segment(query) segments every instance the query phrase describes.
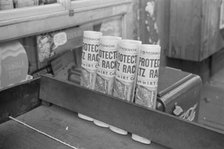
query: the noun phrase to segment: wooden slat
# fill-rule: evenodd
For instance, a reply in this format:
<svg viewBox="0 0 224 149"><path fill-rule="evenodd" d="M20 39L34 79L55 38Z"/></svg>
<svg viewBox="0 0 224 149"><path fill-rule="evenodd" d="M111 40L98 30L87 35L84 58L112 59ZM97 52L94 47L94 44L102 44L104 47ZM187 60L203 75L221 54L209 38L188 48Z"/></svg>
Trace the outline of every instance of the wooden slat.
<svg viewBox="0 0 224 149"><path fill-rule="evenodd" d="M142 42L144 43L148 43L148 39L147 35L148 37L148 32L147 30L145 21L148 21L146 17L146 13L145 9L147 2L146 0L141 0L139 3L139 17L138 15L139 19L139 27L140 33L139 37Z"/></svg>
<svg viewBox="0 0 224 149"><path fill-rule="evenodd" d="M224 47L224 41L222 37L221 36L219 28L220 13L220 9L221 1L219 0L202 0L202 6L203 4L202 13L202 27L201 40L200 59L201 60L206 58L220 50Z"/></svg>
<svg viewBox="0 0 224 149"><path fill-rule="evenodd" d="M207 58L223 48L224 46L224 41L222 37L219 29L220 11L221 0L191 0L185 1L187 0L171 0L170 17L170 46L168 56L172 58L176 58L186 60L197 61L201 61Z"/></svg>
<svg viewBox="0 0 224 149"><path fill-rule="evenodd" d="M74 9L75 12L87 11L101 8L110 7L118 5L121 5L131 3L132 0L75 0L77 1L72 1L71 4L71 9Z"/></svg>
<svg viewBox="0 0 224 149"><path fill-rule="evenodd" d="M160 62L160 66L166 66L166 53L168 52L169 48L169 31L170 25L170 0L158 0L157 3L157 17L158 33L160 41L161 49L162 49L161 53Z"/></svg>
<svg viewBox="0 0 224 149"><path fill-rule="evenodd" d="M28 36L45 32L53 31L59 29L71 27L78 25L95 21L102 19L105 19L109 17L117 16L122 15L126 13L129 7L130 6L125 4L123 5L116 5L111 7L101 8L89 11L85 11L76 13L74 16L68 16L68 14L63 12L64 13L55 13L54 16L50 16L46 18L45 16L32 16L32 20L26 22L22 22L14 24L10 24L6 26L0 26L0 33L1 31L0 38L0 42L3 42L10 39L16 39Z"/></svg>
<svg viewBox="0 0 224 149"><path fill-rule="evenodd" d="M224 134L216 131L210 128L204 127L195 123L184 121L170 115L156 111L148 109L108 96L92 91L83 88L72 84L56 80L52 78L46 77L42 77L41 81L40 98L43 100L76 112L82 113L89 116L115 126L119 127L128 131L150 139L155 142L173 149L212 149L222 149L224 145Z"/></svg>
<svg viewBox="0 0 224 149"><path fill-rule="evenodd" d="M40 6L35 6L23 8L19 8L11 10L8 10L0 11L0 20L1 24L0 25L2 25L3 21L10 21L11 25L12 23L16 23L24 20L20 20L25 17L33 17L39 15L46 15L62 11L65 11L65 9L62 4L52 4L48 5Z"/></svg>
<svg viewBox="0 0 224 149"><path fill-rule="evenodd" d="M78 149L168 149L157 144L153 143L151 145L147 145L141 144L136 142L131 139L130 135L124 136L116 134L112 132L108 129L101 128L97 126L90 122L85 121L78 118L76 113L70 112L64 109L59 108L54 106L49 107L41 106L37 108L18 117L18 119L44 132L65 142L70 144ZM48 149L70 149L62 144L48 138L13 121L8 121L0 126L0 149L29 149L33 148Z"/></svg>
<svg viewBox="0 0 224 149"><path fill-rule="evenodd" d="M187 60L199 61L200 50L201 32L201 18L202 0L171 0L170 11L170 37L168 57L177 58Z"/></svg>

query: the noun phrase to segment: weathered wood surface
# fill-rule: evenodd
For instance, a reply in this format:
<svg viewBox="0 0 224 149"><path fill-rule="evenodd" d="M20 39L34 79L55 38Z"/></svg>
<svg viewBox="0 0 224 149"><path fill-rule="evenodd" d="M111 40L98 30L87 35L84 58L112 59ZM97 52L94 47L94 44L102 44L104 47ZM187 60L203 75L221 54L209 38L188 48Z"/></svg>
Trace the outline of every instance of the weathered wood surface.
<svg viewBox="0 0 224 149"><path fill-rule="evenodd" d="M220 50L224 47L224 41L222 36L221 38L221 31L219 30L220 12L221 0L202 0L202 6L203 4L202 13L202 25L201 42L200 55L199 59L201 60L206 58Z"/></svg>
<svg viewBox="0 0 224 149"><path fill-rule="evenodd" d="M21 9L20 15L10 12L10 16L17 15L18 17L7 20L6 17L9 14L5 13L5 14L0 12L0 16L4 16L4 19L0 18L0 31L1 33L0 38L0 42L3 42L9 40L21 38L42 33L49 32L57 30L76 26L77 25L83 24L91 22L96 21L115 16L122 16L128 13L128 9L130 8L131 0L113 1L111 0L106 2L104 1L98 1L100 2L89 0L91 1L74 1L71 7L75 11L75 15L69 17L68 11L65 10L66 9L58 4L47 5L43 7L34 7L36 12L37 11L42 12L42 13L38 14L39 13L29 15L29 7L25 9ZM56 7L56 12L54 12L52 7ZM63 10L58 10L61 6ZM43 13L42 10L48 10L42 14Z"/></svg>
<svg viewBox="0 0 224 149"><path fill-rule="evenodd" d="M220 10L221 0L171 0L170 7L170 34L169 51L167 55L172 58L176 58L186 60L197 61L201 61L207 58L218 51L224 47L224 41L219 30Z"/></svg>
<svg viewBox="0 0 224 149"><path fill-rule="evenodd" d="M199 59L201 32L201 13L202 5L201 0L171 0L170 7L170 42L168 56L174 58L178 58L188 60L197 60Z"/></svg>
<svg viewBox="0 0 224 149"><path fill-rule="evenodd" d="M77 113L70 112L66 110L53 106L49 107L41 106L17 118L20 120L61 140L67 143L80 149L167 149L159 145L153 143L150 145L144 145L136 142L131 139L130 135L124 136L113 133L109 129L101 128L95 125L91 122L89 122L82 120L77 117ZM8 121L0 126L0 149L29 149L34 148L61 149L65 149L69 148L34 131L13 121Z"/></svg>
<svg viewBox="0 0 224 149"><path fill-rule="evenodd" d="M173 116L168 114L153 110L147 109L143 107L114 98L110 96L107 96L97 92L85 89L79 86L70 83L64 82L47 77L42 77L41 84L40 95L40 99L44 100L67 109L84 114L99 120L126 130L129 132L139 134L139 135L150 139L153 141L173 149L190 149L208 149L212 148L215 149L222 149L224 145L224 134L220 132L214 131L213 129L199 125L195 123L184 121Z"/></svg>

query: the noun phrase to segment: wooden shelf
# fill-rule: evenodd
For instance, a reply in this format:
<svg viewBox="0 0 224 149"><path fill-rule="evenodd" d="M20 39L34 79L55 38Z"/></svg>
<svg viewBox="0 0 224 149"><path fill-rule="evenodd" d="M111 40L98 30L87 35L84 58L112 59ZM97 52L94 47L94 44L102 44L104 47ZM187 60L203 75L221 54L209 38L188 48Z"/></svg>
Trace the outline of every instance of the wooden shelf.
<svg viewBox="0 0 224 149"><path fill-rule="evenodd" d="M24 37L52 31L56 30L75 26L90 22L115 16L125 16L132 1L130 0L86 0L74 1L70 2L70 0L67 0L63 3L54 4L43 6L31 7L23 8L12 10L0 11L0 42L3 42ZM74 12L74 14L68 13L70 12Z"/></svg>

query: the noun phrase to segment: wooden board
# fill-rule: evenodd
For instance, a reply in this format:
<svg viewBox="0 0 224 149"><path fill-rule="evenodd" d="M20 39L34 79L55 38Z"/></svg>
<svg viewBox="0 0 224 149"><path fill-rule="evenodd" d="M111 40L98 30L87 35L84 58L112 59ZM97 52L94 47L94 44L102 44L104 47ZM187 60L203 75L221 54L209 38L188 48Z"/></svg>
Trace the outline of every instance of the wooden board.
<svg viewBox="0 0 224 149"><path fill-rule="evenodd" d="M224 47L224 41L222 37L221 38L221 33L219 29L220 13L221 0L202 0L202 6L203 4L202 13L202 24L201 43L200 55L199 59L201 60L204 59L220 50Z"/></svg>
<svg viewBox="0 0 224 149"><path fill-rule="evenodd" d="M196 60L196 62L199 58L200 45L201 37L201 13L202 5L201 0L171 0L170 11L170 42L168 56L174 58L178 58L188 60Z"/></svg>
<svg viewBox="0 0 224 149"><path fill-rule="evenodd" d="M23 10L22 14L26 14L26 17L19 17L15 19L7 20L0 21L0 31L1 33L0 38L0 42L5 42L3 41L9 40L16 39L24 37L57 30L76 26L79 25L115 16L122 16L127 13L131 2L130 0L123 0L121 1L116 1L116 3L111 2L109 3L102 1L101 0L99 5L94 1L95 3L92 7L88 2L90 1L76 1L74 2L82 5L74 5L77 6L71 9L74 10L75 15L69 15L68 11L59 11L50 13L44 13L44 15L39 15L27 16L31 10L27 9L32 7L25 8L20 10ZM48 8L48 12L52 7L47 5L42 8L44 9ZM35 7L33 7L37 9L36 11L40 11L43 9L38 9ZM4 16L8 14L1 14L0 12L0 16ZM52 4L52 6L58 5L60 4ZM92 5L92 1L89 2L91 2ZM82 6L85 5L85 7Z"/></svg>
<svg viewBox="0 0 224 149"><path fill-rule="evenodd" d="M221 0L171 0L170 11L170 40L169 51L167 55L172 58L176 58L186 60L197 61L201 61L207 58L218 51L224 47L224 41L221 35L221 31L219 30L220 10Z"/></svg>
<svg viewBox="0 0 224 149"><path fill-rule="evenodd" d="M136 142L131 139L130 135L124 136L113 133L109 129L101 128L95 125L91 122L84 121L78 118L76 113L70 112L60 108L53 106L49 107L41 106L17 118L23 121L32 126L68 143L80 149L137 149L168 149L166 148L154 143L150 145L144 145ZM61 148L65 149L69 148L42 135L13 121L8 121L0 126L0 149L27 149L34 148L61 149Z"/></svg>
<svg viewBox="0 0 224 149"><path fill-rule="evenodd" d="M77 85L47 77L42 77L41 82L40 95L40 99L54 104L63 107L72 111L78 112L84 114L112 125L126 130L129 132L139 134L139 135L150 139L153 141L173 149L190 149L211 149L209 148L218 149L223 149L224 143L224 134L213 129L199 125L198 124L182 120L171 115L157 111L149 109L109 96L93 91L85 89Z"/></svg>

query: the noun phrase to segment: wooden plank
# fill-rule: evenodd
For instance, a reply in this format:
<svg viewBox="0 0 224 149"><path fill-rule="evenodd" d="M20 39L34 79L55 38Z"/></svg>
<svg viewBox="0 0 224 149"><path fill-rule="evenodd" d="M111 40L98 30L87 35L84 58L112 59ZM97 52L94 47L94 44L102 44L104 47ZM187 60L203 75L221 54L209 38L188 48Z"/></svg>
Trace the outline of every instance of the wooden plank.
<svg viewBox="0 0 224 149"><path fill-rule="evenodd" d="M170 41L168 56L173 58L177 58L185 60L188 60L199 61L200 50L201 32L201 18L202 0L171 0L170 11Z"/></svg>
<svg viewBox="0 0 224 149"><path fill-rule="evenodd" d="M130 4L132 0L105 0L107 1L103 0L83 0L81 1L72 1L71 4L71 9L74 9L75 12L87 11L96 9L110 7L118 5Z"/></svg>
<svg viewBox="0 0 224 149"><path fill-rule="evenodd" d="M139 134L139 135L150 139L155 142L173 149L190 149L211 149L209 148L218 149L222 149L224 145L224 134L207 127L204 127L195 123L185 121L164 113L157 111L152 110L124 101L93 91L85 89L79 86L72 84L56 80L52 78L46 77L42 77L41 81L40 98L43 100L76 112L82 113L89 116L126 130L133 133Z"/></svg>
<svg viewBox="0 0 224 149"><path fill-rule="evenodd" d="M126 13L129 7L128 3L123 5L117 5L109 7L96 9L87 11L79 12L75 13L77 14L73 16L68 16L67 14L63 14L59 13L57 16L57 12L52 18L52 16L47 18L44 16L32 16L32 20L26 22L22 22L14 24L10 24L6 26L1 26L0 29L1 34L0 35L0 42L5 42L3 41L10 40L20 38L27 36L48 32L60 29L67 28L82 24L87 23L106 18L116 16L121 16Z"/></svg>
<svg viewBox="0 0 224 149"><path fill-rule="evenodd" d="M223 46L224 48L224 41L221 36L219 28L220 13L220 9L221 1L219 0L202 0L202 6L203 4L202 11L202 27L201 40L201 44L200 55L199 60L202 60L206 58L220 50Z"/></svg>
<svg viewBox="0 0 224 149"><path fill-rule="evenodd" d="M146 30L146 26L145 21L146 21L145 14L146 16L145 11L144 9L146 5L146 1L145 0L141 0L139 3L139 17L138 15L139 19L139 31L140 29L139 33L140 31L139 36L140 40L144 43L149 43L145 41L147 40L147 38L147 36L146 38L147 32L144 30Z"/></svg>
<svg viewBox="0 0 224 149"><path fill-rule="evenodd" d="M124 136L116 134L112 132L108 129L101 128L97 126L90 122L85 121L78 118L76 113L71 112L64 109L53 106L49 107L41 106L37 108L18 117L18 119L32 126L73 146L77 148L92 149L130 149L168 149L157 144L153 143L151 145L147 145L141 144L136 142L131 139L130 135ZM63 149L69 148L62 144L48 138L13 121L9 121L0 125L0 149L28 149L32 148Z"/></svg>
<svg viewBox="0 0 224 149"><path fill-rule="evenodd" d="M170 46L168 54L169 57L183 59L183 60L200 61L204 60L224 47L224 41L219 30L220 10L221 0L191 0L187 1L183 0L171 0L170 25Z"/></svg>
<svg viewBox="0 0 224 149"><path fill-rule="evenodd" d="M15 21L11 21L11 23L16 23L16 20L26 17L28 17L40 15L50 14L58 12L65 11L65 8L60 4L52 4L48 5L40 6L35 6L29 7L18 9L8 10L0 11L0 22L16 19Z"/></svg>
<svg viewBox="0 0 224 149"><path fill-rule="evenodd" d="M160 66L166 66L166 53L168 52L169 48L169 39L170 17L170 0L157 0L157 12L156 10L157 16L158 34L159 36L161 48L162 49L161 53L160 62Z"/></svg>

